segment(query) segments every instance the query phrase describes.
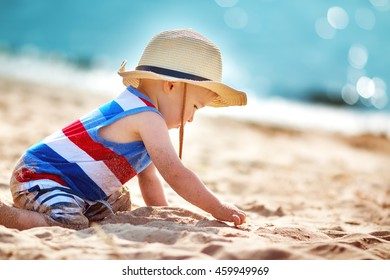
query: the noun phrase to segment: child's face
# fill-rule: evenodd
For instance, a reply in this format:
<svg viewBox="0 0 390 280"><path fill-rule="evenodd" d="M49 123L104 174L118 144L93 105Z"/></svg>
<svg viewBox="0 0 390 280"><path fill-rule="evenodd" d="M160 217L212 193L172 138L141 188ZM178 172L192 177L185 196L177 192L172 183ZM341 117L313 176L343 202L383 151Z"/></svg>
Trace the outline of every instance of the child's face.
<svg viewBox="0 0 390 280"><path fill-rule="evenodd" d="M187 90L185 106L184 115L183 120L185 125L186 122L192 122L196 111L202 108L215 99L217 96L215 93L205 88L189 84L187 84ZM180 83L178 87L174 93L171 93L169 100L160 110L164 117L166 122L169 129L174 128L179 128L181 124L182 112L183 101L184 93L184 84Z"/></svg>

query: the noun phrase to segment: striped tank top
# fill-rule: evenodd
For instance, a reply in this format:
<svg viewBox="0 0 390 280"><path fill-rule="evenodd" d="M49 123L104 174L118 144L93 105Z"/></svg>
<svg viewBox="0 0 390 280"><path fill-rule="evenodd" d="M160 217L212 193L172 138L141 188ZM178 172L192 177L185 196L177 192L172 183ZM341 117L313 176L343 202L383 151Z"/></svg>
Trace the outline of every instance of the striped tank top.
<svg viewBox="0 0 390 280"><path fill-rule="evenodd" d="M126 116L146 111L151 111L161 115L148 98L132 87L129 87L115 99L103 105L59 131L49 136L27 150L14 174L18 182L26 182L43 179L49 179L68 187L77 195L82 198L94 201L104 199L144 169L152 162L142 142L118 143L109 141L100 137L98 133L99 129L112 123Z"/></svg>

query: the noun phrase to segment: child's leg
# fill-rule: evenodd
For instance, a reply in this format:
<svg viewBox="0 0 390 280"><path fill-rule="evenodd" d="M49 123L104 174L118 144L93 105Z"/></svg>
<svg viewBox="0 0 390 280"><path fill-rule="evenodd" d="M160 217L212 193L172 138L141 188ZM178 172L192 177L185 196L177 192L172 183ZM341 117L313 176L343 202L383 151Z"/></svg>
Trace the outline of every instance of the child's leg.
<svg viewBox="0 0 390 280"><path fill-rule="evenodd" d="M45 226L49 226L49 222L47 215L23 209L21 209L6 205L0 201L0 225L10 228L15 228L21 230L23 230L35 227Z"/></svg>
<svg viewBox="0 0 390 280"><path fill-rule="evenodd" d="M83 229L89 227L89 222L83 213L85 210L86 202L77 196L73 194L69 188L50 180L44 179L20 184L11 185L11 189L15 208L6 206L2 212L10 214L4 218L8 220L8 222L12 227L12 222L9 221L12 217L12 215L16 215L15 218L21 218L22 224L20 228L23 229L31 227L46 226L60 226L75 229ZM24 220L31 218L30 224Z"/></svg>

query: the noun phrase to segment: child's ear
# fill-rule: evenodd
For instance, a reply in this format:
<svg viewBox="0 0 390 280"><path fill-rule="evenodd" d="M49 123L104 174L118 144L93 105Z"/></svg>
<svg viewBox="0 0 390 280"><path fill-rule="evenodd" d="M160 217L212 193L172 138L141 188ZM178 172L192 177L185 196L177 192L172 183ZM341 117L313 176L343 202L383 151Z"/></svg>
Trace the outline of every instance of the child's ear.
<svg viewBox="0 0 390 280"><path fill-rule="evenodd" d="M178 87L180 83L176 82L166 81L165 80L163 84L164 92L169 93L174 92L172 91L177 90L177 86Z"/></svg>
<svg viewBox="0 0 390 280"><path fill-rule="evenodd" d="M169 93L173 90L174 86L174 83L169 81L164 81L163 84L163 89L165 93Z"/></svg>

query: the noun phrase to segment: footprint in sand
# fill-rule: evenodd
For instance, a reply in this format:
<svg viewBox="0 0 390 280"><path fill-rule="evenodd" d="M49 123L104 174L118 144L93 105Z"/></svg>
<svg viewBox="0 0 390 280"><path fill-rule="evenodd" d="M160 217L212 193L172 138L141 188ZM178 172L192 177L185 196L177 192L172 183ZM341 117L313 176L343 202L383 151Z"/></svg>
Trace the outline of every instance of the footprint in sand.
<svg viewBox="0 0 390 280"><path fill-rule="evenodd" d="M126 223L136 225L143 225L152 222L159 221L174 222L180 224L190 224L194 225L204 218L203 216L182 208L172 207L141 207L131 211L117 212L115 216L109 217L99 223L103 224L112 223L110 224L121 223Z"/></svg>
<svg viewBox="0 0 390 280"><path fill-rule="evenodd" d="M280 216L278 217L285 216L285 215L284 211L282 207L279 207L275 210L271 210L264 206L264 205L256 203L257 202L251 202L241 208L245 211L254 212L255 212L260 215L267 217L272 216Z"/></svg>
<svg viewBox="0 0 390 280"><path fill-rule="evenodd" d="M374 236L381 239L388 241L390 241L390 231L378 231L374 232L371 232L370 235Z"/></svg>

